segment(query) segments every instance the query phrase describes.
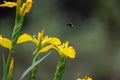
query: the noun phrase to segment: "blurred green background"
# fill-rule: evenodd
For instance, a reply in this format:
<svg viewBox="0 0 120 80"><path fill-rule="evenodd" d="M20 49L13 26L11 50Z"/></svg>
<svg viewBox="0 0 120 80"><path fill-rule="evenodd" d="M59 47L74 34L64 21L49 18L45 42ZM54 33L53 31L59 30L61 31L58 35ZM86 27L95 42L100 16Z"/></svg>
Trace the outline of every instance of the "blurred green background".
<svg viewBox="0 0 120 80"><path fill-rule="evenodd" d="M21 30L21 34L24 33L28 33L32 35L34 35L41 31L43 29L45 29L45 34L50 36L54 36L60 38L63 42L67 40L69 41L72 46L76 49L76 58L74 59L68 59L67 62L64 74L62 78L62 80L73 80L74 77L79 74L79 77L83 77L83 76L87 75L93 78L93 80L120 80L120 61L120 28L120 1L118 0L33 0L33 6L30 12L31 13L26 14L24 24L22 29ZM32 43L25 43L23 44L17 45L16 48L14 55L15 61L14 80L18 80L25 69L27 69L31 64L32 58L33 60L33 56L32 52L34 51L35 47ZM57 63L59 59L59 56L57 52L53 50L51 55L45 60L41 63L39 69L38 73L36 77L36 80L52 80L56 67ZM14 24L15 14L15 8L0 8L0 34L1 34L5 37L6 37L10 38ZM0 78L1 80L2 70L2 53L3 53L8 56L8 50L2 47L0 47ZM73 23L74 27L71 28L66 25L69 22ZM0 4L4 1L0 0Z"/></svg>

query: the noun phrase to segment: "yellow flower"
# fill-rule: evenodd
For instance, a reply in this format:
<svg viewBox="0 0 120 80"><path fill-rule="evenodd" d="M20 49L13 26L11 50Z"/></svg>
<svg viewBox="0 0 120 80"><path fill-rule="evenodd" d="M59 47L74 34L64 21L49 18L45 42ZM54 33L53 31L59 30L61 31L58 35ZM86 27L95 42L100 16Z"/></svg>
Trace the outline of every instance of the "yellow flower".
<svg viewBox="0 0 120 80"><path fill-rule="evenodd" d="M46 36L44 38L44 30L41 31L43 32L39 32L37 38L35 36L31 36L31 35L24 33L26 34L21 35L18 39L17 44L19 44L25 42L31 41L39 48L41 49L37 52L45 52L54 47L53 46L53 45L57 45L61 44L61 42L58 38L54 37L50 37Z"/></svg>
<svg viewBox="0 0 120 80"><path fill-rule="evenodd" d="M91 80L93 79L87 76L84 77L86 78L84 78L80 79L82 78L77 78L77 80Z"/></svg>
<svg viewBox="0 0 120 80"><path fill-rule="evenodd" d="M62 44L55 47L54 47L60 54L61 55L65 55L67 57L71 58L75 58L75 50L72 46L68 46L69 42L67 40L66 42Z"/></svg>
<svg viewBox="0 0 120 80"><path fill-rule="evenodd" d="M30 10L32 6L32 0L26 0L25 4L24 2L21 8L20 9L20 14L24 13L22 14L27 13L30 11ZM12 2L7 1L9 2L5 1L4 0L4 4L0 4L0 7L7 7L11 8L16 6L20 4L21 4L21 0L17 0L18 3Z"/></svg>
<svg viewBox="0 0 120 80"><path fill-rule="evenodd" d="M1 34L0 37L0 45L4 47L9 49L10 51L11 47L11 42L12 44L11 40L7 39L8 38L3 38Z"/></svg>

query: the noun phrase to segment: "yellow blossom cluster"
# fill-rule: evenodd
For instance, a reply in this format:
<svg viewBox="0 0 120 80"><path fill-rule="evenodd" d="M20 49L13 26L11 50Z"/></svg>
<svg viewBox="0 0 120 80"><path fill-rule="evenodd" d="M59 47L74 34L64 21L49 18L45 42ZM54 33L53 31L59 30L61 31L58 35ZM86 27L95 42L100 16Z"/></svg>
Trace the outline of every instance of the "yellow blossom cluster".
<svg viewBox="0 0 120 80"><path fill-rule="evenodd" d="M21 4L21 0L17 0L17 2L11 2L7 1L9 2L6 1L5 0L3 4L0 4L0 7L7 7L11 8L14 7L18 7L20 11L19 11L21 16L21 14L23 14L28 13L30 10L32 6L32 0L26 0L26 2L22 4L22 7Z"/></svg>
<svg viewBox="0 0 120 80"><path fill-rule="evenodd" d="M21 43L30 41L34 43L35 44L37 48L39 48L38 52L41 53L41 52L45 52L51 49L52 48L56 50L61 54L59 55L65 55L66 57L73 58L75 57L75 51L73 47L71 46L69 46L69 42L67 40L65 43L61 43L60 39L55 37L52 37L44 36L44 30L41 31L43 32L39 32L37 36L37 38L26 33L22 34L18 39L16 43L16 44L20 44ZM12 41L10 39L2 37L2 34L0 37L0 45L4 47L9 49L10 50L11 49L11 45Z"/></svg>

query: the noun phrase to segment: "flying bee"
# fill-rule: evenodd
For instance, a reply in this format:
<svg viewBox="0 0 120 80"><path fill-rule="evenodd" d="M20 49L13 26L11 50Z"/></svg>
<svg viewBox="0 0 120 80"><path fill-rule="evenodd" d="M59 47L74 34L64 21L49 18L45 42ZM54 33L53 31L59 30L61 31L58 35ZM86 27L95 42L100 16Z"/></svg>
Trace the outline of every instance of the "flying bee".
<svg viewBox="0 0 120 80"><path fill-rule="evenodd" d="M70 22L66 24L67 26L71 28L74 27L73 23Z"/></svg>

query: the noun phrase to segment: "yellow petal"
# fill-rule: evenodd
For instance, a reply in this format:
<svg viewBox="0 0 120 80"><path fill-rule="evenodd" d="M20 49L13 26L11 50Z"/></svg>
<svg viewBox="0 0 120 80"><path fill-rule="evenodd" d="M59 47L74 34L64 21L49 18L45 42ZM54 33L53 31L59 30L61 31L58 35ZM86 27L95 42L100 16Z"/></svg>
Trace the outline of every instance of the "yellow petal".
<svg viewBox="0 0 120 80"><path fill-rule="evenodd" d="M63 48L62 53L70 58L75 58L75 51L73 47L69 47L64 49Z"/></svg>
<svg viewBox="0 0 120 80"><path fill-rule="evenodd" d="M43 39L44 33L44 28L42 31L38 33L38 41L41 41Z"/></svg>
<svg viewBox="0 0 120 80"><path fill-rule="evenodd" d="M17 44L23 43L24 42L33 41L33 37L32 39L31 35L24 33L26 34L21 35L18 39Z"/></svg>
<svg viewBox="0 0 120 80"><path fill-rule="evenodd" d="M11 8L17 5L15 2L8 2L4 1L4 4L1 4L0 7L10 7Z"/></svg>
<svg viewBox="0 0 120 80"><path fill-rule="evenodd" d="M39 52L46 52L52 48L53 48L53 45L49 45L45 47L38 51Z"/></svg>
<svg viewBox="0 0 120 80"><path fill-rule="evenodd" d="M47 36L43 39L42 44L44 44L51 43L49 44L57 45L61 44L61 43L60 39L56 38L57 37L48 38L48 36Z"/></svg>
<svg viewBox="0 0 120 80"><path fill-rule="evenodd" d="M61 42L60 39L59 39L55 37L51 38L50 37L49 43L54 45L58 45L62 43Z"/></svg>
<svg viewBox="0 0 120 80"><path fill-rule="evenodd" d="M6 38L2 38L4 37L0 36L0 45L4 47L9 49L10 51L11 47L11 42L12 44L11 40L10 40Z"/></svg>
<svg viewBox="0 0 120 80"><path fill-rule="evenodd" d="M26 6L25 13L28 13L30 10L32 6L32 0L27 0L26 2Z"/></svg>

